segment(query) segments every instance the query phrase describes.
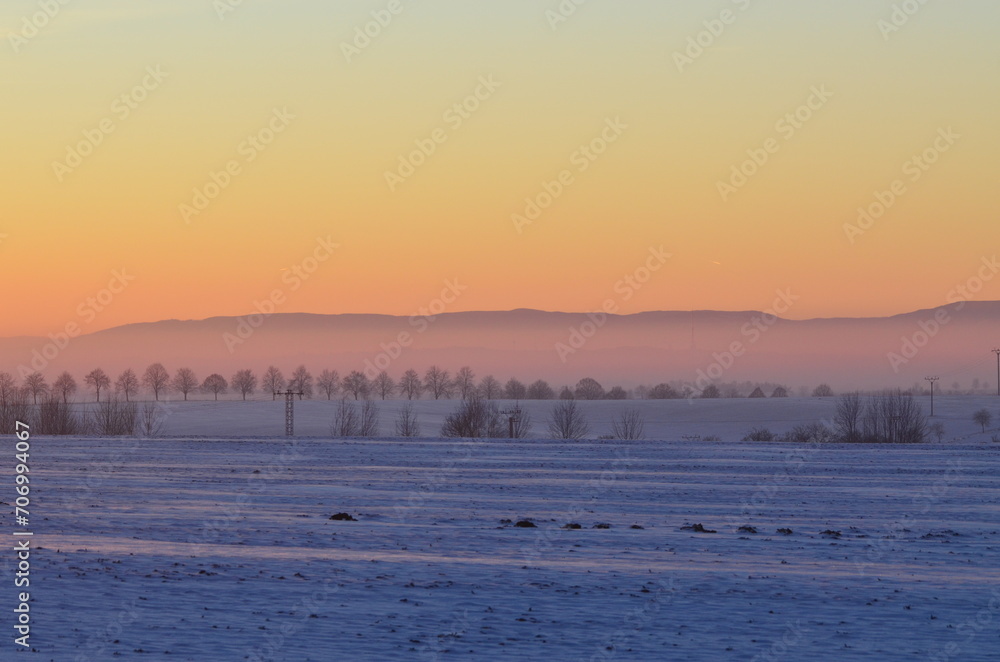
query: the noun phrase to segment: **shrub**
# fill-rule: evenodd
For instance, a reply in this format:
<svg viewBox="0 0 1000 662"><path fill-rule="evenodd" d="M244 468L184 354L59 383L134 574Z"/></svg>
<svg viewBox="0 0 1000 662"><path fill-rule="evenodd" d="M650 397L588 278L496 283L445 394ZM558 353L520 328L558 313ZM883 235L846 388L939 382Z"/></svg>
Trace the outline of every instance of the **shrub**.
<svg viewBox="0 0 1000 662"><path fill-rule="evenodd" d="M99 436L129 436L135 434L138 421L138 408L136 403L119 401L117 397L112 398L98 403L85 419L84 427L89 434Z"/></svg>
<svg viewBox="0 0 1000 662"><path fill-rule="evenodd" d="M813 443L826 443L837 440L835 436L831 430L821 423L810 423L797 425L781 436L781 441L804 444Z"/></svg>
<svg viewBox="0 0 1000 662"><path fill-rule="evenodd" d="M767 442L776 440L776 435L767 428L753 428L747 435L743 437L742 441L758 441Z"/></svg>
<svg viewBox="0 0 1000 662"><path fill-rule="evenodd" d="M590 432L590 427L582 413L578 408L575 400L561 401L554 406L549 423L549 432L552 437L558 439L571 439L576 440L584 437Z"/></svg>
<svg viewBox="0 0 1000 662"><path fill-rule="evenodd" d="M991 412L987 409L983 408L975 412L973 416L973 420L982 427L982 432L985 433L987 428L991 423L993 418Z"/></svg>
<svg viewBox="0 0 1000 662"><path fill-rule="evenodd" d="M331 426L331 435L334 437L349 437L358 436L360 425L357 411L354 404L345 398L340 400L336 414Z"/></svg>
<svg viewBox="0 0 1000 662"><path fill-rule="evenodd" d="M506 436L506 422L503 418L496 403L485 399L477 394L460 403L456 411L446 417L440 434L445 437L476 438L501 438Z"/></svg>
<svg viewBox="0 0 1000 662"><path fill-rule="evenodd" d="M415 437L419 436L419 424L416 413L414 411L411 403L407 402L400 411L395 424L396 435L403 437Z"/></svg>
<svg viewBox="0 0 1000 662"><path fill-rule="evenodd" d="M622 440L638 440L644 438L644 432L645 420L639 410L634 408L625 408L612 422L612 433L615 438Z"/></svg>

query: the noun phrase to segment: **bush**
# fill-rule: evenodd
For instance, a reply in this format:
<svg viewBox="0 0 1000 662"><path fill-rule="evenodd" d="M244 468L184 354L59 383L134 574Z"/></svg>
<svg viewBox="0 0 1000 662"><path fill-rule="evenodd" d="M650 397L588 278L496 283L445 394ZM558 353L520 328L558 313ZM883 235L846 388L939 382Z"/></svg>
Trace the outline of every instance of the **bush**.
<svg viewBox="0 0 1000 662"><path fill-rule="evenodd" d="M758 385L751 393L748 397L751 398L764 398L766 397L762 389Z"/></svg>
<svg viewBox="0 0 1000 662"><path fill-rule="evenodd" d="M743 437L742 441L755 441L768 442L776 440L776 435L767 428L753 428L747 435Z"/></svg>
<svg viewBox="0 0 1000 662"><path fill-rule="evenodd" d="M801 444L816 443L828 443L836 440L835 436L831 430L821 423L810 423L797 425L781 436L781 441Z"/></svg>
<svg viewBox="0 0 1000 662"><path fill-rule="evenodd" d="M115 397L101 402L85 418L84 427L87 433L96 436L129 436L135 434L138 422L138 408L135 402L124 402Z"/></svg>
<svg viewBox="0 0 1000 662"><path fill-rule="evenodd" d="M334 437L349 437L358 436L360 428L360 424L357 411L354 404L345 398L340 400L336 414L331 426L331 435Z"/></svg>
<svg viewBox="0 0 1000 662"><path fill-rule="evenodd" d="M934 435L939 443L943 440L946 432L945 427L942 422L938 422L931 423L928 427L928 432Z"/></svg>
<svg viewBox="0 0 1000 662"><path fill-rule="evenodd" d="M984 408L979 410L974 413L973 418L974 422L981 425L983 434L985 433L987 428L991 423L993 418L991 412L987 409Z"/></svg>
<svg viewBox="0 0 1000 662"><path fill-rule="evenodd" d="M506 423L495 402L483 399L480 395L475 395L466 400L461 402L457 410L447 416L442 427L441 434L445 437L474 438L503 438L506 434Z"/></svg>
<svg viewBox="0 0 1000 662"><path fill-rule="evenodd" d="M418 420L411 403L407 402L400 411L395 426L396 434L401 437L418 437L420 429Z"/></svg>
<svg viewBox="0 0 1000 662"><path fill-rule="evenodd" d="M638 409L632 408L627 408L620 413L612 422L612 433L614 438L622 440L638 440L644 438L644 430L645 422L644 418Z"/></svg>
<svg viewBox="0 0 1000 662"><path fill-rule="evenodd" d="M81 426L79 418L73 413L68 404L58 397L54 396L38 405L36 420L32 430L35 434L48 435L71 435L79 433Z"/></svg>
<svg viewBox="0 0 1000 662"><path fill-rule="evenodd" d="M366 399L362 407L360 419L358 427L358 436L363 437L374 437L378 435L379 419L379 409L376 403L370 399Z"/></svg>
<svg viewBox="0 0 1000 662"><path fill-rule="evenodd" d="M569 439L578 440L590 433L590 427L582 413L578 408L576 400L567 400L554 405L549 424L549 432L552 437L558 439Z"/></svg>
<svg viewBox="0 0 1000 662"><path fill-rule="evenodd" d="M925 441L927 432L927 418L911 394L896 390L887 391L869 396L862 420L862 439L868 443L920 443Z"/></svg>

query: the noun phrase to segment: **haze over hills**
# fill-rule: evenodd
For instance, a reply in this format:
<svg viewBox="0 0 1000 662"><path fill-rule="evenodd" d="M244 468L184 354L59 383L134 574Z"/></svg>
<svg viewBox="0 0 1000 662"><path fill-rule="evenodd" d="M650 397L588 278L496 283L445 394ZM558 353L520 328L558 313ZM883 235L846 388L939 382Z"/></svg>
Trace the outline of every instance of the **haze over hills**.
<svg viewBox="0 0 1000 662"><path fill-rule="evenodd" d="M910 386L932 373L941 376L941 386L996 383L995 357L989 351L1000 344L1000 302L967 302L889 317L787 320L757 312L662 311L625 315L548 312L533 310L445 313L434 318L363 314L328 315L284 313L263 317L220 317L188 321L170 320L126 325L71 338L21 337L0 339L0 370L38 369L50 379L65 369L78 376L98 366L113 376L128 366L140 372L149 362L160 361L171 371L187 365L201 377L215 371L227 376L246 366L259 371L274 363L287 373L302 362L315 373L325 368L347 371L383 368L396 377L410 367L422 371L434 363L453 371L467 364L480 376L493 373L497 378L546 379L556 384L569 384L590 375L606 386L648 384L678 380L707 383L708 376L725 381L768 381L808 387L825 381L836 388Z"/></svg>

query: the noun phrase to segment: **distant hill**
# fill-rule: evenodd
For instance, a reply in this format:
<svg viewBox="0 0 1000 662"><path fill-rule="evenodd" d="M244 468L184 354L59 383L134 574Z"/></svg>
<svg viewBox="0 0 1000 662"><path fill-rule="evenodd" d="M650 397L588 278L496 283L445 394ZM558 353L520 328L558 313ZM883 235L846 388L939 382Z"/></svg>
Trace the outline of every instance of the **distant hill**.
<svg viewBox="0 0 1000 662"><path fill-rule="evenodd" d="M316 374L324 368L337 369L342 375L351 370L385 366L396 377L409 367L422 371L434 363L453 371L467 364L480 376L493 373L497 378L546 379L556 384L571 383L590 375L608 386L679 380L694 381L703 373L723 379L781 382L796 386L828 382L836 388L908 386L930 374L938 374L945 389L955 381L966 387L975 379L996 384L995 358L989 351L1000 344L1000 302L973 302L882 318L836 318L799 321L764 317L762 312L666 311L610 316L530 310L446 313L432 319L360 314L276 314L266 318L219 317L187 321L170 320L128 325L79 336L59 350L50 338L17 337L0 339L0 370L14 371L33 362L50 378L65 369L78 377L97 366L114 375L128 366L140 371L149 363L160 360L169 370L188 365L201 377L215 371L228 376L244 366L260 371L275 363L287 373L302 362Z"/></svg>

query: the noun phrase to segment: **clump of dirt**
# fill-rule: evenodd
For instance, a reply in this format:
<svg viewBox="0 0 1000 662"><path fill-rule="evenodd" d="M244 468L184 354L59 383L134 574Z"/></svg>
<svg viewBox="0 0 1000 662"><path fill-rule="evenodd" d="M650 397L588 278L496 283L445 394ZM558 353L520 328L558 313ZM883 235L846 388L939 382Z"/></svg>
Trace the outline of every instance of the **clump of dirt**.
<svg viewBox="0 0 1000 662"><path fill-rule="evenodd" d="M642 526L637 524L634 524L630 526L631 529L642 530L644 530L645 527Z"/></svg>
<svg viewBox="0 0 1000 662"><path fill-rule="evenodd" d="M758 530L754 527L749 525L743 525L738 528L738 532L742 533L757 534Z"/></svg>
<svg viewBox="0 0 1000 662"><path fill-rule="evenodd" d="M778 528L776 532L785 535L791 535L793 534L793 530L789 528Z"/></svg>
<svg viewBox="0 0 1000 662"><path fill-rule="evenodd" d="M595 529L610 529L611 525L608 523L595 523L592 528Z"/></svg>
<svg viewBox="0 0 1000 662"><path fill-rule="evenodd" d="M532 522L528 520L520 520L514 524L515 527L526 528L536 528L536 525Z"/></svg>
<svg viewBox="0 0 1000 662"><path fill-rule="evenodd" d="M337 513L331 516L328 520L343 521L359 521L349 514L345 512L340 512L342 513Z"/></svg>
<svg viewBox="0 0 1000 662"><path fill-rule="evenodd" d="M701 523L697 523L692 525L686 525L681 527L681 530L689 530L694 532L703 533L717 533L717 530L706 529Z"/></svg>
<svg viewBox="0 0 1000 662"><path fill-rule="evenodd" d="M842 536L842 532L828 529L821 532L821 536L822 535L830 537L839 538Z"/></svg>
<svg viewBox="0 0 1000 662"><path fill-rule="evenodd" d="M570 529L577 530L582 528L582 526L578 523L572 522L566 524L562 527L560 528L566 529Z"/></svg>

